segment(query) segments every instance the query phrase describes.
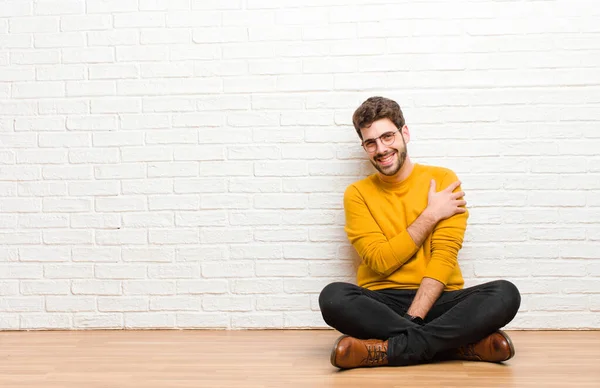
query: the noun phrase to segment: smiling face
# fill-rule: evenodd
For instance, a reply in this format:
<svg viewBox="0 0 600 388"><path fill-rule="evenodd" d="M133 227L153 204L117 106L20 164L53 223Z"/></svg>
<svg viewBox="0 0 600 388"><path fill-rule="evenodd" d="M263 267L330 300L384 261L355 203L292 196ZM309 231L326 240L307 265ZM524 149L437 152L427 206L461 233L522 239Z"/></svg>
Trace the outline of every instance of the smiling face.
<svg viewBox="0 0 600 388"><path fill-rule="evenodd" d="M405 125L399 130L391 120L386 118L374 121L370 126L360 129L362 136L364 148L367 152L370 161L379 173L387 177L393 177L399 174L407 159L407 148L406 144L409 139L408 129Z"/></svg>

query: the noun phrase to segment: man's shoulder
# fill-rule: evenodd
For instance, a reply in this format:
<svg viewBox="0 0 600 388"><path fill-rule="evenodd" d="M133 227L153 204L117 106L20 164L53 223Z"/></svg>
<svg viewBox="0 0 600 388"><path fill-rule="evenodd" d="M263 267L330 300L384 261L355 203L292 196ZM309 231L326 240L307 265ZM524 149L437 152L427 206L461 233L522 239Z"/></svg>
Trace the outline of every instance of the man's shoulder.
<svg viewBox="0 0 600 388"><path fill-rule="evenodd" d="M364 190L368 190L373 189L376 185L375 179L376 179L375 173L356 181L348 185L345 190L346 194L359 192L363 192Z"/></svg>
<svg viewBox="0 0 600 388"><path fill-rule="evenodd" d="M419 167L424 174L430 175L435 178L443 179L444 177L448 175L452 176L456 176L455 172L451 169L447 167L437 166L433 165L429 165L419 164Z"/></svg>

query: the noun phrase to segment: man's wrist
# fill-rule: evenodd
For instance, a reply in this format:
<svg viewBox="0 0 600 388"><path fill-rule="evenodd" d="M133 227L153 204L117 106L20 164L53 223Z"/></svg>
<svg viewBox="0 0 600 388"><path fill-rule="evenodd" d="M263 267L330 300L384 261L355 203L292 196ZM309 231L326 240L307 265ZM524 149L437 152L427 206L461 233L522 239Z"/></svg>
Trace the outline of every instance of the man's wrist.
<svg viewBox="0 0 600 388"><path fill-rule="evenodd" d="M424 325L424 320L420 317L411 315L407 313L403 316L407 319L412 322L422 326Z"/></svg>
<svg viewBox="0 0 600 388"><path fill-rule="evenodd" d="M425 218L425 220L434 225L438 223L440 221L439 220L435 213L428 207L421 213L421 216Z"/></svg>

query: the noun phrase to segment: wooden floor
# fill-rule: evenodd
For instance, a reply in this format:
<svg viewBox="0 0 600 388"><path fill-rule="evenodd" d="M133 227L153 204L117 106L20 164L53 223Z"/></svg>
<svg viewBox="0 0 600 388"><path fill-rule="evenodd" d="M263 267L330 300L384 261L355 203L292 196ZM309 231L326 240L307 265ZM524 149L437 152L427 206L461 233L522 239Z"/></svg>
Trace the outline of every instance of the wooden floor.
<svg viewBox="0 0 600 388"><path fill-rule="evenodd" d="M509 332L516 347L516 356L503 365L489 363L452 361L443 363L405 367L388 367L339 371L329 364L330 347L339 333L326 330L311 331L90 331L0 332L0 387L88 388L219 387L424 387L600 387L600 331L576 332Z"/></svg>

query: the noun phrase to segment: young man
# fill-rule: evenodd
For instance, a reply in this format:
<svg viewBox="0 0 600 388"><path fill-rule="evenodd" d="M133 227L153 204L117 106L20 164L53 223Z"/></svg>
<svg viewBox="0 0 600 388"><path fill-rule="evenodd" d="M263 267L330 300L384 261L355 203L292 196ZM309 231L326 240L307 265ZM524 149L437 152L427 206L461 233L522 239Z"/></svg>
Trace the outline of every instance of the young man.
<svg viewBox="0 0 600 388"><path fill-rule="evenodd" d="M510 359L514 354L514 348L507 334L499 330L513 319L520 307L520 293L512 283L501 280L466 288L457 260L469 216L457 176L449 169L413 163L407 153L410 134L399 105L395 101L381 97L370 97L353 114L353 123L370 161L376 169L376 173L349 186L343 195L346 220L345 232L362 260L357 272L357 285L346 283L332 283L324 288L319 299L321 311L326 323L344 334L335 343L331 356L331 363L340 369L389 365L408 365L447 359L457 359L499 362Z"/></svg>

